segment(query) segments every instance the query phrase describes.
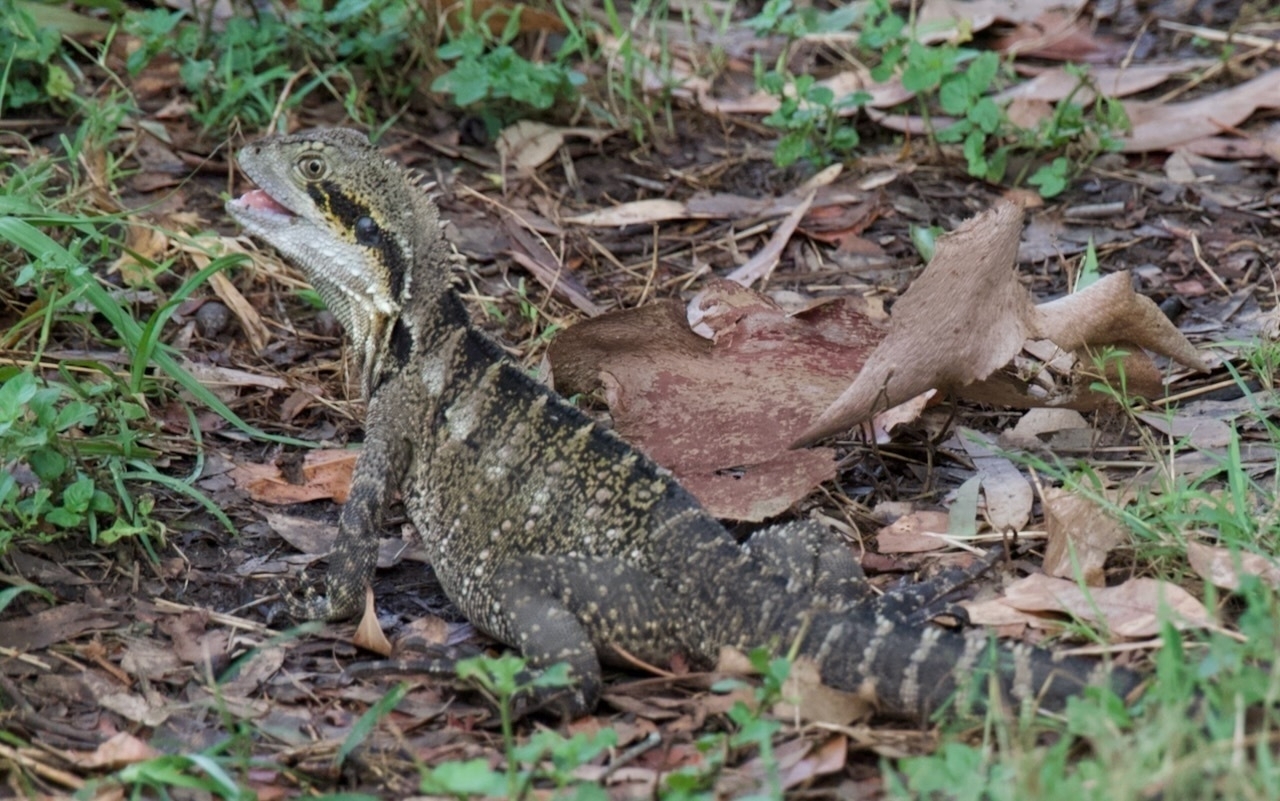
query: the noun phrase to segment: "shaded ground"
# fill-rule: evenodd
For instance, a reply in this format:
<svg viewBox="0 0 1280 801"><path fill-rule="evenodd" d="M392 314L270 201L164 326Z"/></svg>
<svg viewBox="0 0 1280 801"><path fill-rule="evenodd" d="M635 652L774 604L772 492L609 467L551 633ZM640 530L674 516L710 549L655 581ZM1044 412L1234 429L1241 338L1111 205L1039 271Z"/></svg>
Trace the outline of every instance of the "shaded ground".
<svg viewBox="0 0 1280 801"><path fill-rule="evenodd" d="M155 489L156 517L166 528L166 546L154 563L132 540L107 548L56 544L10 552L8 570L55 594L56 607L26 594L0 616L0 643L22 655L0 665L0 688L12 703L3 727L60 752L92 752L118 731L136 733L155 747L185 753L209 748L249 723L250 737L236 741L267 762L241 778L264 799L318 789L375 788L396 796L418 791L413 762L431 764L499 753L495 713L480 694L424 677L339 771L333 756L359 716L395 683L391 680L349 681L341 670L364 655L349 643L353 625L329 625L302 638L287 636L272 582L314 562L280 540L320 553L338 510L331 499L275 507L254 501L229 476L236 466L273 463L302 481L299 451L250 441L208 413L199 413L205 458L196 461L187 414L177 402L151 410L160 428L152 440L173 476L201 470L197 483L236 524L234 537L188 499ZM777 218L679 221L611 230L570 226L563 218L629 201L716 191L767 199L793 190L807 173L776 168L758 125L681 109L671 135L644 149L617 135L598 145L572 141L532 178L494 186L492 146L460 142L468 120L441 111L403 118L381 141L391 155L433 179L451 239L467 260L458 275L475 320L501 337L525 366L540 364L552 325L569 326L583 314L511 259L536 229L592 302L623 308L662 297L688 297L699 276L731 270L766 241ZM1021 266L1024 279L1038 298L1058 296L1068 288L1065 260L1093 236L1104 271L1132 269L1140 285L1195 342L1255 336L1260 310L1274 306L1277 221L1275 162L1221 163L1218 179L1202 187L1170 178L1161 158L1106 157L1063 195L1030 213L1024 245L1043 249ZM265 430L337 447L361 440L361 409L334 318L299 299L297 275L264 253L229 274L231 291L201 291L177 311L167 336L192 362L220 367L220 395L244 418ZM870 135L869 156L850 165L837 183L863 199L855 209L805 218L768 284L769 291L873 295L891 302L920 270L911 226L951 228L997 201L1001 190L965 177L955 160ZM930 555L876 553L871 535L886 522L886 501L937 509L972 472L971 462L938 435L952 409L935 410L876 450L845 440L840 478L800 503L790 514L820 513L846 525L882 585L937 560ZM729 700L708 692L710 677L639 678L635 674L611 680L600 715L570 724L572 732L614 727L624 751L657 731L660 740L609 771L614 793L643 792L661 773L699 761L695 733L722 728ZM224 159L232 142L167 149L124 130L113 149L131 152L139 167L121 201L161 227L235 233L221 207L224 192L245 187ZM778 746L780 758L809 794L875 798L882 792L879 755L929 750L932 733L860 726L791 728ZM383 626L468 655L487 644L460 619L421 562L403 557L374 584ZM71 790L98 765L69 765L53 754L5 752L32 784L10 778L12 792ZM1110 477L1120 482L1144 469L1134 432L1122 419L1097 417ZM715 787L725 796L743 793L763 775L758 757L737 753ZM1173 387L1199 399L1233 400L1241 395L1222 369ZM954 423L998 435L1018 413L965 406L954 410ZM53 150L66 122L31 123L6 137ZM99 344L55 333L50 359L101 351ZM290 127L342 123L334 109L304 110ZM4 298L0 328L22 313L21 293ZM412 535L402 515L393 512L384 536ZM1034 570L1041 558L1033 544L1015 567ZM255 353L245 331L257 326L267 337ZM1218 191L1251 195L1227 208ZM1131 569L1122 556L1110 564L1115 577ZM523 227L498 210L512 210L534 223ZM1258 474L1275 467L1263 456Z"/></svg>

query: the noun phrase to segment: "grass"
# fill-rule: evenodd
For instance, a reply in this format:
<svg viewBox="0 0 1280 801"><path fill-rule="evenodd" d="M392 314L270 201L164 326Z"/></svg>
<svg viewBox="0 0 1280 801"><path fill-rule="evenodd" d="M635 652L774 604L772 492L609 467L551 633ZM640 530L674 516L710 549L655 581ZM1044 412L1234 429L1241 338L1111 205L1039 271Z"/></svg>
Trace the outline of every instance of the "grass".
<svg viewBox="0 0 1280 801"><path fill-rule="evenodd" d="M182 404L197 446L202 442L197 412L211 409L234 427L261 440L304 445L254 428L193 378L163 336L175 310L217 271L237 269L241 257L215 255L204 270L143 259L144 284L125 288L103 279L103 268L125 253L130 214L100 209L96 193L115 194L126 175L111 142L138 111L127 94L80 102L75 89L95 65L57 38L53 25L87 25L83 17L41 24L39 7L0 0L0 113L50 111L76 120L50 153L0 164L0 254L17 268L0 276L0 292L21 300L26 313L0 334L6 360L0 370L0 551L15 545L79 536L100 547L131 540L154 560L163 548L169 520L155 511L158 492L178 493L232 530L224 512L192 487L202 458L162 473L156 410L168 402ZM116 20L139 44L113 82L120 86L167 58L175 63L195 121L211 138L278 125L282 116L325 97L339 100L351 117L377 128L414 100L415 75L432 74L435 88L488 118L491 130L511 120L498 106L515 99L524 115L562 103L628 130L641 143L670 127L669 97L655 100L642 89L647 75L667 74L672 54L658 33L670 10L661 1L640 5L629 19L606 1L603 22L556 3L567 36L547 58L530 57L516 13L496 34L482 14L445 29L443 50L430 52L437 30L406 5L385 0L302 1L293 8L265 5L254 19L234 18L223 30L185 12L116 10ZM1165 630L1150 692L1131 710L1100 694L1080 698L1059 718L1024 719L995 709L980 721L949 725L935 754L881 762L887 789L901 798L1280 798L1280 773L1273 759L1280 674L1276 670L1278 601L1274 589L1248 578L1230 598L1205 585L1207 602L1248 639ZM1037 131L1017 131L985 96L1013 75L994 55L950 45L924 47L914 40L910 21L879 2L860 20L844 9L827 15L771 0L751 23L759 32L790 37L858 24L860 54L871 54L882 75L897 69L920 95L913 108L924 117L953 116L954 126L931 132L935 142L959 144L969 175L1002 182L1015 155L1033 155L1039 164L1015 175L1050 197L1064 190L1080 165L1109 148L1125 121L1104 97L1085 107L1068 101ZM1037 464L1041 472L1069 489L1107 503L1133 533L1133 570L1198 587L1184 559L1187 539L1208 531L1234 551L1272 556L1280 550L1276 470L1264 481L1246 464L1240 431L1210 469L1190 478L1167 469L1132 503L1117 506L1103 490L1106 478L1085 464ZM468 664L466 672L495 699L502 721L503 770L472 760L421 766L421 791L463 797L479 793L521 798L544 788L591 798L593 789L573 780L573 768L598 758L610 739L565 738L550 731L520 738L510 711L528 685L516 660ZM788 50L756 77L782 104L766 123L778 129L777 161L819 163L850 158L861 145L856 126L843 113L865 99L839 98L788 70ZM250 797L246 754L263 734L246 724L223 723L229 736L211 750L138 762L112 777L139 796L163 796L184 787L224 798ZM708 797L719 769L748 753L768 756L775 740L792 730L758 711L779 694L787 663L758 664L765 677L755 706L739 706L697 742L705 763L669 775L660 796L672 799ZM1240 384L1260 383L1247 434L1253 442L1280 444L1269 397L1280 373L1280 344L1251 344L1240 361ZM555 329L520 284L515 294L530 348L544 341ZM400 700L400 689L370 707L339 753L343 760ZM125 365L91 357L53 359L48 352L65 340L121 349ZM1174 467L1180 449L1149 439L1150 461ZM607 58L592 41L603 30L618 42L617 58ZM0 591L0 608L38 587L20 586ZM776 762L761 793L781 795ZM133 290L151 292L157 300L141 303Z"/></svg>

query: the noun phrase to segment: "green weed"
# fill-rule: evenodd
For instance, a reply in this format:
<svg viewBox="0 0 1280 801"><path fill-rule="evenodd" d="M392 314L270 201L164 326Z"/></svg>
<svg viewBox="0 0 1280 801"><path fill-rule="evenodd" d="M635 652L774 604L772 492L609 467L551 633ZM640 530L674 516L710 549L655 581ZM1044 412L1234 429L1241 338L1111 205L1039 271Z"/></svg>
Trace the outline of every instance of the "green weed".
<svg viewBox="0 0 1280 801"><path fill-rule="evenodd" d="M838 98L811 75L794 76L786 69L794 41L803 35L858 28L857 46L861 60L875 64L870 74L882 82L899 73L903 87L915 94L914 103L932 141L960 145L969 175L995 184L1004 180L1012 159L1019 154L1052 157L1031 172L1031 161L1015 178L1015 183L1028 182L1045 197L1055 196L1099 154L1117 149L1121 144L1115 134L1129 126L1121 104L1097 94L1088 109L1073 100L1087 86L1086 73L1078 70L1079 86L1055 107L1054 114L1029 131L1015 126L990 94L1011 77L996 54L948 43L928 44L919 41L914 24L898 14L887 0L873 0L867 5L851 4L826 13L811 8L793 9L792 0L768 0L760 14L745 23L759 34L786 35L788 41L772 70L757 65L757 86L779 99L780 108L763 121L785 133L775 148L775 161L780 167L802 160L818 165L850 155L859 145L859 135L847 118L870 99L864 92ZM952 121L943 128L935 128L933 121L942 114Z"/></svg>
<svg viewBox="0 0 1280 801"><path fill-rule="evenodd" d="M535 782L549 783L561 791L572 787L578 799L604 799L608 797L602 788L574 780L573 771L597 758L602 752L617 745L616 733L607 729L589 737L581 732L568 739L551 730L539 730L521 743L516 740L514 728L514 707L518 699L540 691L550 691L570 686L567 665L560 664L544 671L528 672L524 660L509 654L496 658L479 657L458 662L458 677L474 682L494 700L499 710L506 759L504 770L494 770L484 758L422 768L421 790L425 793L463 798L474 796L504 797L514 799L527 797Z"/></svg>
<svg viewBox="0 0 1280 801"><path fill-rule="evenodd" d="M57 25L46 19L36 19L44 12L25 3L19 3L14 0L0 0L0 113L49 102L68 103L75 95L75 86L70 73L62 62L61 34Z"/></svg>
<svg viewBox="0 0 1280 801"><path fill-rule="evenodd" d="M546 111L558 100L573 96L587 78L567 65L567 59L582 47L574 38L567 39L548 63L534 63L520 55L511 44L520 32L520 6L511 11L502 30L497 36L491 32L488 21L502 9L492 7L477 19L473 13L472 0L465 0L461 13L456 16L461 26L459 31L447 33L448 41L438 49L438 57L453 64L450 70L436 78L431 87L433 91L450 94L458 107L476 107L484 118L491 134L524 112L526 108L510 108L510 101L535 110Z"/></svg>

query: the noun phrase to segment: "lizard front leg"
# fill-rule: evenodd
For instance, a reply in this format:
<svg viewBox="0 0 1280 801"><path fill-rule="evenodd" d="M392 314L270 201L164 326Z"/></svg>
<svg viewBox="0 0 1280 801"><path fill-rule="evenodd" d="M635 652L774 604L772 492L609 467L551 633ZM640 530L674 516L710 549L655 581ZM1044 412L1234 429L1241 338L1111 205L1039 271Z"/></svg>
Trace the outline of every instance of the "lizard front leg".
<svg viewBox="0 0 1280 801"><path fill-rule="evenodd" d="M297 619L318 620L339 620L354 616L363 608L366 588L371 582L376 566L379 536L384 512L394 488L405 474L412 454L409 442L392 426L369 424L367 437L356 463L349 496L340 513L339 532L329 562L325 580L325 597L318 596L310 588L301 599L286 595L290 615ZM379 405L376 398L370 405L369 416L371 421L376 420Z"/></svg>

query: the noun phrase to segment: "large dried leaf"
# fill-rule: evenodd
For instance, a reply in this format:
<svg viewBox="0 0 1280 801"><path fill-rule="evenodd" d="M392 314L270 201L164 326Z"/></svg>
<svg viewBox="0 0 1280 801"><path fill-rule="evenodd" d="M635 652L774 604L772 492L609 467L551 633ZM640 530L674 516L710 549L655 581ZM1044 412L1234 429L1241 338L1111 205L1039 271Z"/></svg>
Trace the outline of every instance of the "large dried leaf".
<svg viewBox="0 0 1280 801"><path fill-rule="evenodd" d="M1125 101L1124 106L1132 126L1131 131L1122 138L1124 152L1141 152L1172 149L1182 144L1218 134L1242 123L1260 109L1280 109L1280 69L1273 69L1245 83L1183 103L1163 104L1155 102Z"/></svg>
<svg viewBox="0 0 1280 801"><path fill-rule="evenodd" d="M1097 624L1104 624L1117 636L1128 638L1145 638L1159 634L1161 615L1167 613L1171 622L1179 628L1217 628L1216 621L1203 605L1178 585L1149 578L1134 578L1118 586L1084 589L1072 581L1037 574L1024 578L1008 587L1002 601L1013 608L1028 612L1060 612Z"/></svg>
<svg viewBox="0 0 1280 801"><path fill-rule="evenodd" d="M1190 541L1187 547L1189 564L1201 577L1218 587L1233 591L1238 590L1244 576L1254 576L1273 588L1280 588L1280 565L1274 560L1255 553L1233 552L1229 549Z"/></svg>
<svg viewBox="0 0 1280 801"><path fill-rule="evenodd" d="M930 389L949 389L977 399L1017 406L1086 404L1087 381L1073 382L1069 393L1047 399L1001 379L987 385L979 383L1010 362L1030 340L1049 340L1059 349L1068 352L1110 345L1136 344L1200 370L1207 369L1195 350L1152 301L1133 292L1127 272L1110 274L1077 294L1036 306L1018 279L1015 268L1022 217L1021 208L1005 201L940 239L933 260L895 306L888 335L840 398L814 421L795 444L804 445L843 430ZM1130 358L1125 364L1126 375L1148 378L1136 387L1159 391L1159 372L1143 366L1141 358Z"/></svg>
<svg viewBox="0 0 1280 801"><path fill-rule="evenodd" d="M1048 575L1065 578L1075 578L1078 574L1088 586L1103 586L1105 577L1103 567L1109 552L1127 539L1124 528L1098 504L1084 496L1053 488L1047 488L1042 491L1048 541L1043 567Z"/></svg>
<svg viewBox="0 0 1280 801"><path fill-rule="evenodd" d="M690 331L683 306L673 301L604 315L569 328L557 338L548 351L558 390L567 395L603 389L619 433L673 473L715 516L755 521L781 513L819 483L835 476L834 454L829 448L795 452L787 448L809 418L830 403L884 333L855 300L839 300L789 316L764 295L722 280L710 285L701 300L702 322L715 334L712 342Z"/></svg>

